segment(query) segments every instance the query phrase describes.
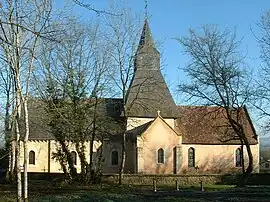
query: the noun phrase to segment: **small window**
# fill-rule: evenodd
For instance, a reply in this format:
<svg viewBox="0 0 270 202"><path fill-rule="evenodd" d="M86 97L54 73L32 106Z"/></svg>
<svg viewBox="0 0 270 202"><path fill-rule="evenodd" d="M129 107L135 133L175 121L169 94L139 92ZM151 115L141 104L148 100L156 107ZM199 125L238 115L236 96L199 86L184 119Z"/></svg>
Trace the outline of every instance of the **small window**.
<svg viewBox="0 0 270 202"><path fill-rule="evenodd" d="M164 164L164 150L161 148L160 148L157 153L158 157L158 163L163 164Z"/></svg>
<svg viewBox="0 0 270 202"><path fill-rule="evenodd" d="M241 148L239 148L236 150L235 157L235 162L236 162L235 166L238 167L242 167L242 155Z"/></svg>
<svg viewBox="0 0 270 202"><path fill-rule="evenodd" d="M188 149L188 167L195 167L195 149L191 147Z"/></svg>
<svg viewBox="0 0 270 202"><path fill-rule="evenodd" d="M29 153L29 164L34 165L35 165L35 152L31 150Z"/></svg>
<svg viewBox="0 0 270 202"><path fill-rule="evenodd" d="M269 168L270 167L269 163L265 163L265 168Z"/></svg>
<svg viewBox="0 0 270 202"><path fill-rule="evenodd" d="M114 165L118 165L118 152L116 151L112 151L111 156L111 164Z"/></svg>
<svg viewBox="0 0 270 202"><path fill-rule="evenodd" d="M71 157L73 161L73 164L76 165L77 165L77 153L74 151L71 152Z"/></svg>

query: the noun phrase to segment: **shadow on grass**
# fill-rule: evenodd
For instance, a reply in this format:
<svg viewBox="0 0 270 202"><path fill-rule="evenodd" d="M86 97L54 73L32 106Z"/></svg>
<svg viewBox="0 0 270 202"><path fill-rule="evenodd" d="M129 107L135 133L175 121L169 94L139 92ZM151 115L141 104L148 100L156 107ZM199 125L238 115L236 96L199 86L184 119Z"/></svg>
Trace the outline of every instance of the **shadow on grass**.
<svg viewBox="0 0 270 202"><path fill-rule="evenodd" d="M56 187L49 183L37 182L32 182L29 187L29 201L56 201L67 201L65 202L73 201L77 202L82 201L108 201L106 202L115 201L169 201L270 201L270 186L256 186L244 188L236 188L226 185L208 185L204 186L205 192L200 191L200 186L186 187L180 187L180 191L175 191L175 187L171 186L159 186L156 193L152 191L152 186L122 186L120 187L116 185L95 185L85 186L61 184ZM0 201L15 201L16 195L16 189L15 185L0 185Z"/></svg>
<svg viewBox="0 0 270 202"><path fill-rule="evenodd" d="M111 190L105 189L98 191L98 190L74 192L72 193L63 193L60 195L50 195L37 198L33 198L33 201L87 201L153 201L269 201L270 195L270 187L249 187L240 189L240 188L222 188L215 186L214 187L216 190L208 188L211 191L207 191L207 185L206 187L206 191L202 192L198 190L198 187L183 188L179 191L175 191L167 189L159 189L156 193L151 190L150 187L135 187L131 188L123 187L111 187Z"/></svg>

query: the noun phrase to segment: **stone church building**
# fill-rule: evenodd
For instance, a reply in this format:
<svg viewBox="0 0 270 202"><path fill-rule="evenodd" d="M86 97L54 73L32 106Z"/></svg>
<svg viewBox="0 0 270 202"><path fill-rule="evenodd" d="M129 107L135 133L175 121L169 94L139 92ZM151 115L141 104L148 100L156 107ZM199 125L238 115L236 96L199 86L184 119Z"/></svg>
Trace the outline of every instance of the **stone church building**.
<svg viewBox="0 0 270 202"><path fill-rule="evenodd" d="M237 171L241 171L242 157L247 158L245 147L243 156L242 154L240 141L235 138L235 133L227 124L226 116L223 110L217 107L195 106L180 106L176 105L165 81L160 69L160 54L155 47L147 20L146 19L139 43L134 66L134 74L126 96L125 105L127 121L127 127L125 131L126 137L126 161L124 171L126 173L159 174L211 173L223 173ZM29 152L29 172L47 172L51 173L62 172L60 165L56 160L52 159L52 155L56 150L57 144L45 122L42 123L42 105L38 102L33 102L29 104L30 128L30 139L28 148ZM119 169L121 161L121 134L112 134L112 132L104 140L102 144L100 140L95 140L94 150L96 157L102 149L103 166L103 173L117 173ZM254 159L254 172L258 172L259 168L259 141L246 107L241 110L241 119L250 144ZM123 113L121 104L124 100L112 98L113 99L104 99L101 103L102 113L111 120L121 119ZM75 160L74 164L80 171L80 164L78 155L73 144L71 142L69 147ZM90 143L87 141L86 150L86 156L89 157Z"/></svg>

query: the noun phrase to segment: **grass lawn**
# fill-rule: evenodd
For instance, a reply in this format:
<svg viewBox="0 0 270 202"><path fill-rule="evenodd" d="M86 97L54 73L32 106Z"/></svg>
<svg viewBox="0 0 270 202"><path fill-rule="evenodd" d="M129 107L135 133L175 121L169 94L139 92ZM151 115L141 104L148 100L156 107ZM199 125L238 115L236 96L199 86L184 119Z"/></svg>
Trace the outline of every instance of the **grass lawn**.
<svg viewBox="0 0 270 202"><path fill-rule="evenodd" d="M37 182L31 182L29 186L29 201L56 201L61 201L65 202L74 201L96 201L94 202L103 201L111 202L114 201L130 201L128 202L137 201L270 201L270 187L258 187L236 188L226 185L209 185L204 187L204 192L200 191L200 186L188 187L180 187L180 191L175 191L174 187L159 187L156 193L153 191L151 186L124 186L120 187L116 185L78 186L70 186L66 185L60 186L56 186L48 182L41 181ZM16 201L16 187L11 185L0 185L0 201L10 202L12 201Z"/></svg>

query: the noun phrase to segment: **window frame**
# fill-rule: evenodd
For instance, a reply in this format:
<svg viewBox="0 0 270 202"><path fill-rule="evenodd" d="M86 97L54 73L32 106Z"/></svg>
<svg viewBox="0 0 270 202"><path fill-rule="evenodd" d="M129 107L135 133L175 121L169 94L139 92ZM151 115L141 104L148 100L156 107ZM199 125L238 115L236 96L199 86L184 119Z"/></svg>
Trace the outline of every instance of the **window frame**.
<svg viewBox="0 0 270 202"><path fill-rule="evenodd" d="M28 164L31 165L36 165L35 152L32 150L30 150L28 154Z"/></svg>
<svg viewBox="0 0 270 202"><path fill-rule="evenodd" d="M235 167L240 168L244 165L242 165L242 160L243 156L241 148L237 148L235 151Z"/></svg>
<svg viewBox="0 0 270 202"><path fill-rule="evenodd" d="M159 148L157 151L157 164L164 164L165 162L165 152L163 148Z"/></svg>
<svg viewBox="0 0 270 202"><path fill-rule="evenodd" d="M111 153L111 164L112 166L116 166L119 165L119 152L117 150L113 150Z"/></svg>
<svg viewBox="0 0 270 202"><path fill-rule="evenodd" d="M188 152L188 168L195 168L195 148L193 147L189 147Z"/></svg>

